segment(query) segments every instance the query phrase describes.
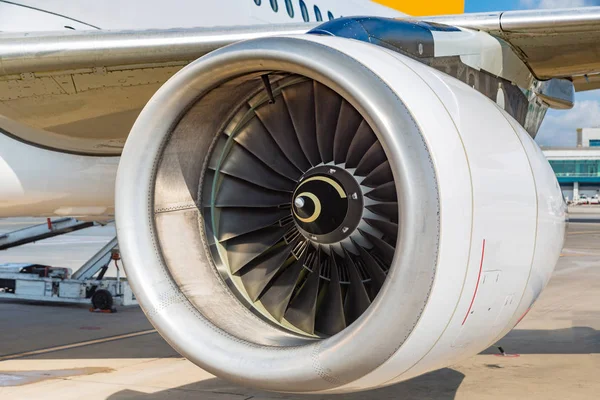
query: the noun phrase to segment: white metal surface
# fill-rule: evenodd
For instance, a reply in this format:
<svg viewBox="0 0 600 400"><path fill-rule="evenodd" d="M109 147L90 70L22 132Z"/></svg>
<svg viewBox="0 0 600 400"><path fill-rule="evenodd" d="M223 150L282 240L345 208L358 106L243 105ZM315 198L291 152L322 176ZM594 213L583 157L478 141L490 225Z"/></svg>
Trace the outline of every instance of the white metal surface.
<svg viewBox="0 0 600 400"><path fill-rule="evenodd" d="M45 281L41 280L29 280L21 279L16 281L15 295L22 296L26 299L30 298L34 298L39 299L44 297L45 295L47 285Z"/></svg>
<svg viewBox="0 0 600 400"><path fill-rule="evenodd" d="M432 295L422 318L407 342L383 367L344 388L357 390L381 381L391 384L448 365L486 348L513 327L525 308L529 307L535 297L530 292L539 294L549 278L558 257L564 236L565 210L561 193L553 173L539 148L515 121L490 100L457 81L418 63L390 53L398 62L387 62L379 55L380 62L371 66L398 94L407 104L423 130L436 167L440 189L441 221L440 262ZM368 47L350 46L327 39L327 43L366 63L375 56ZM443 255L443 249L457 253ZM457 233L464 228L469 234ZM538 238L538 230L545 233Z"/></svg>
<svg viewBox="0 0 600 400"><path fill-rule="evenodd" d="M506 42L484 32L468 29L462 29L461 32L432 31L435 44L435 57L441 57L458 55L463 63L478 70L483 70L513 82L523 88L529 88L533 82L533 77L526 65L515 53Z"/></svg>
<svg viewBox="0 0 600 400"><path fill-rule="evenodd" d="M95 28L80 21L56 14L42 12L33 8L24 7L8 3L0 2L0 31L20 31L35 26L37 30L66 30L65 25L78 30L93 29ZM29 21L26 23L23 21Z"/></svg>
<svg viewBox="0 0 600 400"><path fill-rule="evenodd" d="M86 157L46 150L23 143L0 134L0 215L4 217L15 216L47 216L51 215L68 216L94 216L113 215L114 193L114 179L119 161L118 157Z"/></svg>
<svg viewBox="0 0 600 400"><path fill-rule="evenodd" d="M82 287L81 282L73 281L65 281L60 283L58 296L65 299L72 298L78 298L85 297L85 290L82 291Z"/></svg>
<svg viewBox="0 0 600 400"><path fill-rule="evenodd" d="M69 25L77 29L93 29L97 28L106 30L133 29L163 29L206 26L243 25L269 23L299 23L304 21L298 1L291 2L293 7L293 17L288 14L284 0L276 0L277 11L273 10L269 0L262 0L258 6L254 0L229 0L225 2L174 0L167 2L159 0L130 1L125 3L118 0L108 0L81 3L70 0L21 0L16 2L39 10L28 14L27 24L16 22L14 17L25 13L20 7L4 4L0 5L0 14L5 14L5 18L0 18L0 30L9 31L39 31L51 26L59 30L65 30L64 25ZM335 17L355 15L399 16L404 14L368 0L356 0L344 2L333 0L305 0L310 22L317 22L313 6L318 6L325 22L328 18L327 12L331 12ZM40 10L46 10L59 15L49 15ZM48 21L51 17L56 21Z"/></svg>

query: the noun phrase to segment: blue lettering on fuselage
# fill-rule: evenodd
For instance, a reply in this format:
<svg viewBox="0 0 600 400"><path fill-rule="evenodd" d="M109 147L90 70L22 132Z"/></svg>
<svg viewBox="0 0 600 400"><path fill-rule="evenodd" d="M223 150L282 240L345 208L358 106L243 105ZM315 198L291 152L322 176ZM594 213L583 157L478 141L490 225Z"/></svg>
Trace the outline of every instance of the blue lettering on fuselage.
<svg viewBox="0 0 600 400"><path fill-rule="evenodd" d="M301 12L302 17L305 22L310 22L311 19L305 2L304 0L281 0L285 2L287 13L292 19L295 15L293 1L297 1L299 5ZM313 8L314 20L319 22L323 21L323 15L320 9L316 3ZM279 12L279 0L269 0L272 11L276 13ZM330 21L336 18L331 11L327 11L327 16ZM259 7L262 6L262 0L253 0L254 4Z"/></svg>

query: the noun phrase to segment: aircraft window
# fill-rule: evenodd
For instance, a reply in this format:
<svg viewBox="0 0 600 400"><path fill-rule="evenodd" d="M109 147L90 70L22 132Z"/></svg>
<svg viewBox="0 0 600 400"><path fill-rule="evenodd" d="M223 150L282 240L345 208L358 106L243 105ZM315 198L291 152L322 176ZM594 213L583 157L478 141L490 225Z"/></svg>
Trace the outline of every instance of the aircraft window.
<svg viewBox="0 0 600 400"><path fill-rule="evenodd" d="M293 5L291 0L285 0L285 3L288 15L292 18L294 17L294 10Z"/></svg>
<svg viewBox="0 0 600 400"><path fill-rule="evenodd" d="M305 3L304 0L299 0L299 2L303 19L305 22L309 22L310 18L309 17L308 11Z"/></svg>
<svg viewBox="0 0 600 400"><path fill-rule="evenodd" d="M334 19L335 18L331 12L329 10L327 14L328 16L328 18L330 21Z"/></svg>
<svg viewBox="0 0 600 400"><path fill-rule="evenodd" d="M270 3L272 8L274 12L278 12L278 4L277 0L270 0Z"/></svg>
<svg viewBox="0 0 600 400"><path fill-rule="evenodd" d="M315 5L314 8L315 16L317 21L323 21L321 12L318 6Z"/></svg>
<svg viewBox="0 0 600 400"><path fill-rule="evenodd" d="M260 7L262 0L254 0L254 2L258 7L259 5Z"/></svg>

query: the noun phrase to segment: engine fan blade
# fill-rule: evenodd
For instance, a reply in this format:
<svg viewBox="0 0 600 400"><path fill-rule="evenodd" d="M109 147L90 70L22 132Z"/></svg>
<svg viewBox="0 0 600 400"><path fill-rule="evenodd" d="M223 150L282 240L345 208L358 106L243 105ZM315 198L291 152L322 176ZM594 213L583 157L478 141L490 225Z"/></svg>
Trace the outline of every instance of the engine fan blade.
<svg viewBox="0 0 600 400"><path fill-rule="evenodd" d="M257 208L282 206L291 204L291 193L287 192L275 191L267 189L237 178L221 174L217 188L218 191L215 200L215 207L252 207ZM203 182L202 197L202 203L204 207L210 207L211 203L211 195L214 176L214 171L208 169ZM245 194L240 197L240 193Z"/></svg>
<svg viewBox="0 0 600 400"><path fill-rule="evenodd" d="M341 105L342 99L337 93L325 86L319 83L315 82L315 98L316 124L317 140L322 163L327 163L333 161L334 137Z"/></svg>
<svg viewBox="0 0 600 400"><path fill-rule="evenodd" d="M383 203L376 203L365 207L369 210L374 213L388 218L394 222L399 222L398 215L398 203L394 202L385 202Z"/></svg>
<svg viewBox="0 0 600 400"><path fill-rule="evenodd" d="M393 181L393 176L392 171L390 167L389 161L385 161L385 162L374 169L361 183L361 185L373 188L381 185L385 183Z"/></svg>
<svg viewBox="0 0 600 400"><path fill-rule="evenodd" d="M283 218L291 215L290 210L281 208L260 208L256 209L248 208L227 208L220 210L219 227L218 235L219 241L225 241L241 235L271 226Z"/></svg>
<svg viewBox="0 0 600 400"><path fill-rule="evenodd" d="M377 201L388 202L393 202L397 201L397 195L396 191L395 182L389 182L382 185L365 194L365 196L369 198Z"/></svg>
<svg viewBox="0 0 600 400"><path fill-rule="evenodd" d="M286 226L284 227L274 226L255 231L244 235L243 234L225 242L226 249L229 262L229 266L232 273L236 273L250 262L268 250L283 238L286 233L290 228Z"/></svg>
<svg viewBox="0 0 600 400"><path fill-rule="evenodd" d="M386 278L386 274L379 264L363 247L359 245L355 242L355 246L359 251L361 259L365 266L371 280L370 283L370 287L371 299L374 299L377 294L380 290L384 283Z"/></svg>
<svg viewBox="0 0 600 400"><path fill-rule="evenodd" d="M359 176L366 176L377 167L383 163L387 160L385 153L379 141L376 141L363 156L356 169L355 174Z"/></svg>
<svg viewBox="0 0 600 400"><path fill-rule="evenodd" d="M284 100L280 97L272 104L267 103L255 110L256 114L288 159L301 171L305 171L311 167L311 165L304 155L304 153L301 147L287 107Z"/></svg>
<svg viewBox="0 0 600 400"><path fill-rule="evenodd" d="M369 149L374 144L377 139L375 135L367 122L363 119L350 145L346 159L346 168L356 168L362 158Z"/></svg>
<svg viewBox="0 0 600 400"><path fill-rule="evenodd" d="M270 168L249 152L239 145L234 142L230 150L220 166L220 171L224 173L269 189L291 192L295 186L295 182L284 177ZM222 137L215 152L220 155L225 144L225 138ZM212 159L209 168L213 170L217 170L218 162L216 159Z"/></svg>
<svg viewBox="0 0 600 400"><path fill-rule="evenodd" d="M371 226L378 230L391 240L394 246L398 235L398 225L392 222L375 219L365 218L364 220Z"/></svg>
<svg viewBox="0 0 600 400"><path fill-rule="evenodd" d="M314 334L315 316L320 282L321 258L319 254L314 260L312 272L308 276L304 284L296 296L292 300L285 314L285 318L288 322L307 333Z"/></svg>
<svg viewBox="0 0 600 400"><path fill-rule="evenodd" d="M292 243L286 246L283 245L257 258L243 268L248 272L242 273L241 277L248 294L255 303L263 291L290 257L292 250L296 243Z"/></svg>
<svg viewBox="0 0 600 400"><path fill-rule="evenodd" d="M306 261L307 250L305 250L303 256L298 260L286 268L275 280L270 287L268 287L260 299L261 303L276 320L281 321L283 317L298 282L299 276L304 268L304 264Z"/></svg>
<svg viewBox="0 0 600 400"><path fill-rule="evenodd" d="M350 324L352 323L370 306L371 302L368 294L362 282L362 280L357 268L353 261L352 261L348 252L346 252L346 257L344 260L349 274L350 282L350 286L346 295L344 306L346 321Z"/></svg>
<svg viewBox="0 0 600 400"><path fill-rule="evenodd" d="M334 157L334 162L337 164L343 164L346 160L350 145L362 121L362 117L354 107L347 102L343 101L337 123L334 139L334 147L333 151Z"/></svg>
<svg viewBox="0 0 600 400"><path fill-rule="evenodd" d="M394 247L389 244L383 240L369 233L359 229L359 232L365 237L372 243L384 262L388 265L391 265L395 251Z"/></svg>
<svg viewBox="0 0 600 400"><path fill-rule="evenodd" d="M330 263L330 281L324 288L325 294L318 309L316 318L315 327L316 331L328 335L333 335L343 330L346 326L341 286L340 284L338 268L335 261L335 257L330 257L328 262Z"/></svg>
<svg viewBox="0 0 600 400"><path fill-rule="evenodd" d="M290 162L261 122L258 118L253 118L234 136L234 140L272 169L290 179L296 181L300 178L302 172Z"/></svg>
<svg viewBox="0 0 600 400"><path fill-rule="evenodd" d="M321 157L318 146L316 132L315 105L313 81L307 81L284 89L282 92L290 114L291 119L298 137L299 142L306 157L310 163L314 166L321 163Z"/></svg>

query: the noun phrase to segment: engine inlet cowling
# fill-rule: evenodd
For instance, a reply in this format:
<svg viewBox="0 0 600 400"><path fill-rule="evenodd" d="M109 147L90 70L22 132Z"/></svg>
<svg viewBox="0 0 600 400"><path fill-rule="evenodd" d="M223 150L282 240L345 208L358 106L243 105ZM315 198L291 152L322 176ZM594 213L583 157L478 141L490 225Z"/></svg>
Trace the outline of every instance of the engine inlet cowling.
<svg viewBox="0 0 600 400"><path fill-rule="evenodd" d="M492 102L465 85L402 55L369 44L341 38L308 35L259 39L225 47L185 67L157 92L137 119L124 150L117 179L116 211L119 241L131 286L150 321L170 344L188 359L216 375L246 386L285 392L349 392L387 385L448 364L479 351L512 327L545 285L558 255L537 247L559 247L564 231L564 209L552 172L522 129ZM481 243L486 243L487 254L483 260Z"/></svg>

